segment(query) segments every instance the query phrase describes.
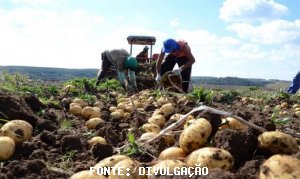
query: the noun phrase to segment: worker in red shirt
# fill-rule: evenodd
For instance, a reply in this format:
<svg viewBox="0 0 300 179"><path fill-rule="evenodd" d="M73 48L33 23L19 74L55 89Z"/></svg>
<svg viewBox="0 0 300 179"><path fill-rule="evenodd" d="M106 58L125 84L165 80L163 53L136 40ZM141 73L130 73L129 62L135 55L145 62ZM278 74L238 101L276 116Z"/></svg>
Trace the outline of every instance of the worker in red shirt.
<svg viewBox="0 0 300 179"><path fill-rule="evenodd" d="M157 75L156 76L156 81L160 83L161 76L165 73L169 71L173 71L176 75L181 75L183 83L182 84L182 90L187 93L188 92L191 75L192 65L194 64L195 60L195 59L188 44L184 41L182 40L176 41L173 39L168 39L163 42L163 47L157 61L156 68ZM174 70L175 64L177 64L179 68ZM166 58L165 54L167 54Z"/></svg>

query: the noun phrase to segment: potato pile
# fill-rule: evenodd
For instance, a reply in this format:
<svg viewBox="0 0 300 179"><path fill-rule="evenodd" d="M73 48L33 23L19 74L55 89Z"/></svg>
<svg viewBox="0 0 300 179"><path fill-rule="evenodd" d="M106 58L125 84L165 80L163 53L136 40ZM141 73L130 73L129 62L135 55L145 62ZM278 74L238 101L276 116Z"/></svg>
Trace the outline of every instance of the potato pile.
<svg viewBox="0 0 300 179"><path fill-rule="evenodd" d="M76 116L81 116L87 120L86 125L88 129L93 129L99 124L105 122L99 117L101 117L101 113L100 112L104 105L101 101L96 101L93 106L94 107L89 106L87 102L84 100L79 98L75 98L71 104L70 102L70 110L69 108L70 113L71 113Z"/></svg>

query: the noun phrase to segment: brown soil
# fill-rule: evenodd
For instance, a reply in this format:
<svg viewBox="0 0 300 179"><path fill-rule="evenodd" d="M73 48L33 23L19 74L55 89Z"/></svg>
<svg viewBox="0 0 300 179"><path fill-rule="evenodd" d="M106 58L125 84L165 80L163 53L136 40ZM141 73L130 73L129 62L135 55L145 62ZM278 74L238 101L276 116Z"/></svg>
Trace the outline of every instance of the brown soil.
<svg viewBox="0 0 300 179"><path fill-rule="evenodd" d="M14 156L10 159L1 163L0 172L0 179L15 178L67 178L76 172L87 169L106 157L116 154L116 148L128 143L127 139L129 128L137 140L142 134L140 128L147 120L152 113L157 107L150 105L145 108L145 112L134 113L132 117L128 120L113 120L110 116L109 107L116 104L115 98L101 110L101 117L105 122L97 126L95 130L88 130L85 126L86 120L81 117L75 116L68 112L68 104L63 103L58 107L44 106L34 95L18 96L0 91L0 118L5 119L23 119L34 125L34 133L32 138L28 141L16 146L16 150ZM194 114L198 117L203 117L207 119L211 122L213 129L210 146L222 148L227 150L234 156L234 168L230 171L223 171L219 169L210 170L208 176L194 176L191 178L200 178L209 179L222 178L226 179L231 178L256 178L262 164L271 154L266 151L262 151L257 148L257 136L261 133L247 127L242 131L231 129L218 130L222 116L205 112ZM253 123L263 127L269 130L274 130L277 128L270 122L271 113L267 111L263 112L255 105L249 108L242 105L238 98L230 102L221 102L213 103L212 107L222 110L229 111ZM167 144L163 138L161 138L151 143L147 144L141 148L146 152L132 155L131 157L146 165L148 165L156 159L162 150L174 144ZM186 103L182 103L175 98L171 98L177 106L176 113L188 113L196 104L192 102ZM97 144L90 148L88 141L94 136L103 136L109 144ZM286 127L290 129L299 132L299 117L293 116L294 121ZM63 119L69 119L74 124L70 127L62 127L61 123ZM170 178L189 178L183 176L169 177ZM175 121L168 121L166 126L170 125ZM38 116L35 113L39 112L43 110L42 114ZM279 103L281 101L273 101L269 104ZM179 134L175 134L175 139L179 139ZM115 94L109 94L113 99ZM178 145L176 141L174 146ZM166 118L169 119L170 115Z"/></svg>

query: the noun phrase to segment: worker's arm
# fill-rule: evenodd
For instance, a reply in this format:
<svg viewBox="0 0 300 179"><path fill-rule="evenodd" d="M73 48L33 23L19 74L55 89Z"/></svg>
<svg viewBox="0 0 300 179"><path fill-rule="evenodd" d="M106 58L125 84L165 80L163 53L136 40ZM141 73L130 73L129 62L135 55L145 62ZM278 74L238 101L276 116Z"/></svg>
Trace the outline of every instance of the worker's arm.
<svg viewBox="0 0 300 179"><path fill-rule="evenodd" d="M195 59L192 53L191 54L191 50L189 46L187 45L189 44L185 44L183 47L183 51L185 52L187 59L188 60L187 63L180 67L181 69L181 71L186 69L192 66L195 61Z"/></svg>
<svg viewBox="0 0 300 179"><path fill-rule="evenodd" d="M164 60L165 53L163 52L161 52L158 57L158 59L156 65L156 73L159 74L161 73L161 65L163 58Z"/></svg>
<svg viewBox="0 0 300 179"><path fill-rule="evenodd" d="M138 90L136 82L136 76L134 71L128 70L128 74L130 83L136 92L137 90L138 92Z"/></svg>
<svg viewBox="0 0 300 179"><path fill-rule="evenodd" d="M117 72L119 81L123 87L124 86L126 89L128 86L129 85L125 75L125 72L123 70L121 71L118 70Z"/></svg>

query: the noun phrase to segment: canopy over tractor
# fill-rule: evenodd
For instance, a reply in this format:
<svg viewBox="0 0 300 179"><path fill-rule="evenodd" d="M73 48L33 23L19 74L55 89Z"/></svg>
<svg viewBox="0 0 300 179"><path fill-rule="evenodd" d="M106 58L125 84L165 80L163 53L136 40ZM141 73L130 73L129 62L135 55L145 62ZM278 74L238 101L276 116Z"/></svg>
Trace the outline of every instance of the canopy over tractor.
<svg viewBox="0 0 300 179"><path fill-rule="evenodd" d="M127 40L130 45L130 55L132 55L132 46L135 45L149 45L150 47L150 59L148 56L149 60L149 63L151 63L152 57L152 48L154 44L155 46L156 38L152 36L129 36L128 35Z"/></svg>

